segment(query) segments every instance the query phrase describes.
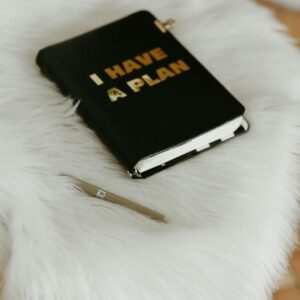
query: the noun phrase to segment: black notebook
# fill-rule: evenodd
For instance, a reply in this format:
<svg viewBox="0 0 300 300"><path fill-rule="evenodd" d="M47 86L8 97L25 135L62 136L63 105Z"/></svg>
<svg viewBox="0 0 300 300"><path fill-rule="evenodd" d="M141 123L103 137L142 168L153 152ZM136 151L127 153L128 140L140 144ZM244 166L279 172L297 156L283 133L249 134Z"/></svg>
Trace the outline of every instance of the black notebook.
<svg viewBox="0 0 300 300"><path fill-rule="evenodd" d="M147 11L140 11L126 17L94 30L40 50L37 56L37 63L45 75L56 83L62 93L80 101L77 111L125 167L132 178L141 178L150 175L220 142L226 140L247 129L248 125L243 116L244 108L207 70L169 31L168 23L162 23Z"/></svg>

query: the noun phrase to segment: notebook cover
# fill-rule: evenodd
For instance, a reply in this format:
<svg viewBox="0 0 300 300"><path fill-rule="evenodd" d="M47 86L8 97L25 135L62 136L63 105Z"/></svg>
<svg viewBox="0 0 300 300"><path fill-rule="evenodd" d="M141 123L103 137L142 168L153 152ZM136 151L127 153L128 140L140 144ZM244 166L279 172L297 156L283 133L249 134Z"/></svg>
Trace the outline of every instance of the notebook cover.
<svg viewBox="0 0 300 300"><path fill-rule="evenodd" d="M89 32L45 48L39 51L36 60L43 73L57 84L63 94L80 101L78 112L86 122L99 136L130 173L134 173L134 166L141 159L182 143L244 114L244 108L206 69L203 65L192 56L175 38L169 31L163 32L155 24L156 18L148 11L140 11L119 20ZM145 176L152 174L182 159L183 157L144 173ZM185 157L194 153L188 153Z"/></svg>

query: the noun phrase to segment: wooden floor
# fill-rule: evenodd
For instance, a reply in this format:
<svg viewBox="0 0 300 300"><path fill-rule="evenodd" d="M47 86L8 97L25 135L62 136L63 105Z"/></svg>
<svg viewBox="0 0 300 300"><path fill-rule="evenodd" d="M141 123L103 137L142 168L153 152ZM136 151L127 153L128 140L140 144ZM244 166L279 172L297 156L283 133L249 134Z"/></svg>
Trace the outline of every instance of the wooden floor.
<svg viewBox="0 0 300 300"><path fill-rule="evenodd" d="M282 284L283 287L274 295L274 300L300 300L300 246L299 249L295 251L290 263L290 273L284 280ZM257 2L267 7L273 11L277 18L288 26L289 30L289 34L296 38L298 41L298 46L300 46L300 12L290 11L276 5L270 4L266 1L262 0L258 0ZM300 233L299 235L299 242L300 240Z"/></svg>
<svg viewBox="0 0 300 300"><path fill-rule="evenodd" d="M300 300L300 247L294 254L292 258L291 257L290 269L290 273L285 280L286 281L282 284L286 287L283 288L274 295L274 300ZM299 237L300 239L300 234Z"/></svg>
<svg viewBox="0 0 300 300"><path fill-rule="evenodd" d="M270 4L268 1L262 0L257 0L258 3L261 4L266 7L270 8L274 13L277 18L281 21L286 24L289 30L289 33L298 40L298 44L300 47L300 12L293 11L285 9L277 5Z"/></svg>

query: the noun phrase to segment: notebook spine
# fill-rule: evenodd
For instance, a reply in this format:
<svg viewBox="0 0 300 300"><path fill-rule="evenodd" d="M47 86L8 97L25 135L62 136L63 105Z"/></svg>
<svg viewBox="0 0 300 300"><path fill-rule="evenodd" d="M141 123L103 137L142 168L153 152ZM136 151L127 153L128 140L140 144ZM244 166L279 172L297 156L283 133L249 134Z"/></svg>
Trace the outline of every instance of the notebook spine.
<svg viewBox="0 0 300 300"><path fill-rule="evenodd" d="M63 85L61 81L56 80L56 76L49 64L48 64L46 59L44 59L44 54L43 56L44 51L43 49L39 51L36 58L36 62L38 66L39 66L42 73L53 82L54 82L64 96L70 96L70 94L67 89L66 86Z"/></svg>

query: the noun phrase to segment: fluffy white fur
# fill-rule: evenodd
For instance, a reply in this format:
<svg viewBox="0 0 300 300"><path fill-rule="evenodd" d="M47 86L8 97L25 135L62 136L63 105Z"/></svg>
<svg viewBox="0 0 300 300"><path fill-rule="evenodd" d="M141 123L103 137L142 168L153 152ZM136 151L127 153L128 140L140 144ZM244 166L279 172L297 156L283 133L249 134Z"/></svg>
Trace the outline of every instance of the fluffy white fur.
<svg viewBox="0 0 300 300"><path fill-rule="evenodd" d="M284 30L267 11L248 1L232 0L145 1L73 0L31 1L1 0L0 5L0 141L0 242L1 295L3 300L196 300L267 300L285 271L288 255L294 244L296 223L298 213L299 169L300 56L289 38L277 31ZM245 105L251 129L248 133L145 180L130 180L116 160L74 112L71 102L61 96L55 86L41 75L35 63L35 55L40 48L79 34L139 9L149 9L161 19L172 17L177 21L174 33ZM74 188L70 180L58 174L69 173L98 184L162 212L168 216L169 224L158 224L123 208L87 196Z"/></svg>

